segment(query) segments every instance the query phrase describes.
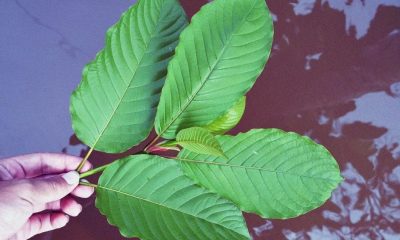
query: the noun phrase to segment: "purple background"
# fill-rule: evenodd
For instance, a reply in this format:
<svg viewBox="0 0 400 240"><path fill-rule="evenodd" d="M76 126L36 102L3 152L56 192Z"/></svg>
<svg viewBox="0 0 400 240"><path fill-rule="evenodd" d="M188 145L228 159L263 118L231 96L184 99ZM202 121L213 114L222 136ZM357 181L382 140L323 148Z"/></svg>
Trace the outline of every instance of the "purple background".
<svg viewBox="0 0 400 240"><path fill-rule="evenodd" d="M249 228L255 239L400 239L400 25L400 0L303 0L277 1L267 0L275 21L275 35L272 56L262 76L248 95L247 109L243 120L233 133L250 129L274 127L307 135L326 146L336 158L346 179L324 206L301 217L287 221L265 220L253 215L247 215ZM0 158L24 153L50 151L80 155L87 149L73 137L68 109L70 94L79 82L84 65L103 47L105 32L134 1L78 0L0 0ZM120 239L118 231L107 223L94 207L92 199L85 202L85 211L66 228L35 238L42 239ZM205 1L182 0L182 4L191 16ZM100 164L117 157L94 153L91 161Z"/></svg>

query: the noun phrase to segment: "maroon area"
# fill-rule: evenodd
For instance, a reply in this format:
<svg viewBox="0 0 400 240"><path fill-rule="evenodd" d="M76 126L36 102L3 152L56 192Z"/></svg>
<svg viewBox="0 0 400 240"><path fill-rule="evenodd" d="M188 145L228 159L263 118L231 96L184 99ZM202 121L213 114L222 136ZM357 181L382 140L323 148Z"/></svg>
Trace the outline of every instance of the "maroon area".
<svg viewBox="0 0 400 240"><path fill-rule="evenodd" d="M246 112L241 123L232 133L244 132L252 128L279 128L307 135L327 147L339 162L345 181L333 194L332 198L321 207L303 216L288 220L268 220L252 215L246 215L249 228L254 239L354 239L358 237L365 239L400 239L400 162L398 145L400 141L400 124L396 127L395 120L399 123L400 99L400 8L396 1L362 1L316 1L296 15L294 9L300 1L275 1L269 0L268 5L275 18L275 29L274 48L266 69L249 94ZM74 219L68 227L48 235L39 236L35 239L83 239L87 240L122 239L115 228L107 224L106 220L93 206L94 198L86 202L85 210L79 218ZM193 15L206 1L183 0L182 3L189 15ZM97 164L101 164L117 157L96 153L91 158ZM359 9L352 14L334 7L330 2L346 2L347 9ZM80 143L75 137L71 137L70 145L63 150L68 153L68 148ZM379 2L376 14L371 13L371 2ZM365 25L369 27L366 33L359 35ZM351 20L350 26L346 29L346 22Z"/></svg>

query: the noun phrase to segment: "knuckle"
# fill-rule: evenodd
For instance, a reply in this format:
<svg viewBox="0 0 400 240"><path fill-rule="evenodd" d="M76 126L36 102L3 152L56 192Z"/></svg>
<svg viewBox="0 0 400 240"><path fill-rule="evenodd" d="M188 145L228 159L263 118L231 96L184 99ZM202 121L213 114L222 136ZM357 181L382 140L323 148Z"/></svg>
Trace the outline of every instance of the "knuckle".
<svg viewBox="0 0 400 240"><path fill-rule="evenodd" d="M60 186L58 182L59 181L49 181L48 184L48 191L54 193L59 191L59 186Z"/></svg>

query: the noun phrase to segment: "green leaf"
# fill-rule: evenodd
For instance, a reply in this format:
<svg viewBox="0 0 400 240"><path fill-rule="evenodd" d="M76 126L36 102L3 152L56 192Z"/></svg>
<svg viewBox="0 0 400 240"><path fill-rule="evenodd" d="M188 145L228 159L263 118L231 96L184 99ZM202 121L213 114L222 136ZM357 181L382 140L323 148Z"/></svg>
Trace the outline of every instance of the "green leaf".
<svg viewBox="0 0 400 240"><path fill-rule="evenodd" d="M181 151L177 159L181 161L181 165L184 173L205 187L231 200L240 207L243 211L255 213L267 218L282 219L296 217L320 206L330 197L332 192L342 180L337 162L323 146L317 144L308 138L294 133L287 133L277 129L259 129L233 136L221 136L217 138L229 160L210 156L196 154L185 150Z"/></svg>
<svg viewBox="0 0 400 240"><path fill-rule="evenodd" d="M178 145L178 143L174 140L166 140L158 144L157 145L161 147L174 147Z"/></svg>
<svg viewBox="0 0 400 240"><path fill-rule="evenodd" d="M96 59L85 67L82 81L72 95L70 109L72 117L73 128L78 138L87 145L97 150L110 153L123 152L136 145L146 138L151 130L154 119L156 107L159 101L160 93L165 80L167 64L174 53L174 49L177 44L180 32L187 24L185 13L176 0L140 0L123 14L119 22L109 29L107 33L105 48L97 54Z"/></svg>
<svg viewBox="0 0 400 240"><path fill-rule="evenodd" d="M203 7L193 18L190 24L182 33L175 54L168 67L168 73L166 82L162 92L156 116L155 127L157 134L167 139L174 139L177 133L182 129L197 126L205 126L223 114L251 88L263 69L270 52L273 36L273 24L271 16L264 0L215 0Z"/></svg>
<svg viewBox="0 0 400 240"><path fill-rule="evenodd" d="M186 129L182 130L177 134L176 141L180 145L184 148L197 153L225 157L220 145L214 135L212 134L206 129L198 127L193 127Z"/></svg>
<svg viewBox="0 0 400 240"><path fill-rule="evenodd" d="M104 172L99 180L99 184L96 189L97 193L96 205L107 218L110 224L117 226L124 237L137 237L148 240L153 239L163 240L180 239L196 240L213 239L219 240L234 239L250 239L242 213L230 202L194 184L192 180L184 176L177 162L156 156L146 155L138 155L125 158L110 165Z"/></svg>
<svg viewBox="0 0 400 240"><path fill-rule="evenodd" d="M246 105L246 97L244 96L238 100L226 113L216 119L211 123L204 127L205 128L216 134L222 135L223 134L234 128L240 121L244 113Z"/></svg>

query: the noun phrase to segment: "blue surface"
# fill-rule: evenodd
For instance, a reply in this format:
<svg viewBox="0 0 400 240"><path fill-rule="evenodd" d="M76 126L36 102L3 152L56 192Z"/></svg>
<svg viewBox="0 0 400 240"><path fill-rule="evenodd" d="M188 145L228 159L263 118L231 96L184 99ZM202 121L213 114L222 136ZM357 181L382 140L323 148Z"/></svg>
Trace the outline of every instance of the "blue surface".
<svg viewBox="0 0 400 240"><path fill-rule="evenodd" d="M56 0L39 0L31 1L1 0L0 5L0 129L0 157L39 151L53 151L58 152L68 144L68 139L73 134L69 114L69 96L80 80L83 67L103 47L105 32L134 1L110 1L70 0L66 1Z"/></svg>

